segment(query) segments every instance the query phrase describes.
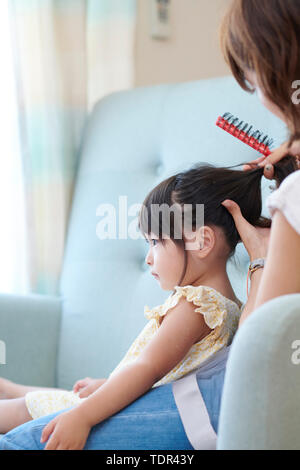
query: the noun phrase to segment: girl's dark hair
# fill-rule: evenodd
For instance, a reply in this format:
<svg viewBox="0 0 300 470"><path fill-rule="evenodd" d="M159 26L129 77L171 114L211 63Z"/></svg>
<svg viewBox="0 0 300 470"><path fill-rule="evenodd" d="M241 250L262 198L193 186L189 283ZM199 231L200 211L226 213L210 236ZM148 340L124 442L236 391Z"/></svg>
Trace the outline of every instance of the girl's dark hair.
<svg viewBox="0 0 300 470"><path fill-rule="evenodd" d="M297 98L294 103L293 95L300 76L300 0L233 0L222 22L220 33L220 41L224 56L235 78L243 89L250 92L254 91L247 81L245 74L247 69L255 72L265 96L280 109L289 122L290 138L290 143L300 138L300 106Z"/></svg>
<svg viewBox="0 0 300 470"><path fill-rule="evenodd" d="M139 214L138 226L143 235L155 235L161 243L165 243L164 234L184 250L185 257L184 268L180 279L177 285L181 284L185 274L187 265L187 257L184 240L176 235L183 232L183 206L189 204L192 209L192 221L191 228L196 231L199 227L196 217L197 213L196 208L197 204L204 204L204 225L220 227L223 231L228 245L228 259L233 256L237 245L241 240L232 217L225 207L220 204L226 199L230 199L236 202L240 207L242 214L250 224L260 227L271 227L271 220L261 216L262 208L261 181L263 174L263 167L247 171L235 170L230 167L218 167L205 163L200 163L188 170L177 174L166 179L156 186L147 196L144 201ZM298 169L294 157L286 156L274 166L276 186L279 187L286 176ZM179 207L181 218L176 217L176 213L169 211L156 212L153 208L164 207L171 208L175 205Z"/></svg>

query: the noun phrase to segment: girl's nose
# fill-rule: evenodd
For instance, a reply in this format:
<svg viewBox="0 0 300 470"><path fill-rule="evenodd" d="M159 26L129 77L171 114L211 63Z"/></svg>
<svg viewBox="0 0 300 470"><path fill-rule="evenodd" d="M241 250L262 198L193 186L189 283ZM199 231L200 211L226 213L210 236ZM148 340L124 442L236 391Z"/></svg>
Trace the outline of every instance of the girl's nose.
<svg viewBox="0 0 300 470"><path fill-rule="evenodd" d="M151 251L151 250L150 248L146 256L145 261L148 265L154 264L153 263L153 259Z"/></svg>

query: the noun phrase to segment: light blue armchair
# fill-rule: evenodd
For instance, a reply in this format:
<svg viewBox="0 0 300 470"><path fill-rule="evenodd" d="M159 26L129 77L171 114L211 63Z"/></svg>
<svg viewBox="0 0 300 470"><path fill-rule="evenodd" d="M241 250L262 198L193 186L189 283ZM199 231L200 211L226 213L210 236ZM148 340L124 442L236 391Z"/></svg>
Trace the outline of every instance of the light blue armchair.
<svg viewBox="0 0 300 470"><path fill-rule="evenodd" d="M216 118L228 110L275 138L278 146L286 137L283 125L262 107L257 98L242 91L230 76L211 80L149 87L109 95L97 103L86 125L69 225L60 285L60 294L57 298L35 295L26 296L0 295L0 338L6 344L6 364L0 366L0 375L25 384L70 388L77 379L87 376L104 377L115 367L147 320L143 316L144 305L154 306L162 302L170 293L161 291L145 263L146 245L142 239L100 239L97 235L97 208L104 203L113 204L118 219L119 204L126 200L128 208L134 203L142 203L147 192L160 181L170 175L201 161L229 166L255 158L255 152L215 126ZM219 448L294 447L300 444L299 432L293 433L300 424L295 407L296 387L300 380L300 368L290 362L291 344L298 326L300 340L300 301L297 295L278 299L268 303L243 326L236 337L230 357L221 414ZM239 244L234 262L228 262L228 271L237 295L244 303L246 299L246 274L249 260L245 249ZM269 182L263 181L264 198L269 192Z"/></svg>

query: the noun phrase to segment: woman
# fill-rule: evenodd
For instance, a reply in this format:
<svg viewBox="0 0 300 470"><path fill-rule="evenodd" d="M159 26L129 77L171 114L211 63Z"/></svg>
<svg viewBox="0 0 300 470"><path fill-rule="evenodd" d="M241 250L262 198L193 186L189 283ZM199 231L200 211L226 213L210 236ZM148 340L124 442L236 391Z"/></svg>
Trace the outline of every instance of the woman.
<svg viewBox="0 0 300 470"><path fill-rule="evenodd" d="M294 84L300 76L300 2L293 0L235 0L223 21L221 36L224 55L238 83L247 91L256 91L263 105L286 123L290 133L289 142L285 143L268 158L261 157L245 166L245 171L257 165L264 167L264 176L269 179L274 179L274 165L289 153L299 160L300 150L300 105L295 98ZM279 190L270 197L267 203L273 217L268 256L264 270L259 269L253 273L250 295L242 315L240 324L258 307L270 299L286 294L300 292L299 252L300 252L299 222L288 220L289 213L293 212L293 219L300 217L296 203L300 197L300 171L296 177L290 176L291 188L286 180L284 187L288 186L287 190ZM264 258L267 250L266 235L249 225L242 216L238 206L232 201L225 201L224 205L232 215L251 260L255 258ZM281 196L287 198L285 211L275 209L280 209L278 201ZM280 272L276 267L281 266Z"/></svg>
<svg viewBox="0 0 300 470"><path fill-rule="evenodd" d="M253 168L258 164L264 166L264 173L267 178L276 177L276 164L288 153L296 156L300 150L298 140L300 136L300 114L299 105L292 103L293 84L300 78L300 1L294 0L234 0L224 22L222 30L222 41L226 57L235 77L242 87L247 90L257 89L263 104L283 120L290 130L290 140L267 159L262 158L249 164L245 169ZM256 270L252 275L250 295L241 318L241 324L258 307L267 301L281 295L300 291L300 274L297 261L300 255L300 238L299 209L293 205L296 192L299 200L300 172L296 172L286 178L288 188L283 188L287 208L279 208L275 195L270 203L270 209L275 211L270 236L269 229L252 227L242 216L239 208L234 201L224 201L224 205L233 216L238 231L252 261L267 256L265 268ZM116 415L108 420L93 428L87 442L86 449L182 449L192 449L191 441L195 448L209 448L213 440L212 429L202 427L202 444L194 440L194 435L182 423L186 418L186 409L181 407L181 398L186 392L186 387L180 389L180 380L174 397L171 384L153 389ZM207 424L202 405L204 400L213 428L217 430L226 361L226 351L217 362L197 376L197 385L201 393L199 407L189 414L188 421L194 413L197 419L196 426L203 420L203 426ZM43 428L55 415L51 415L41 419L27 423L10 432L0 440L0 449L41 449L45 446L39 443ZM291 213L298 216L296 226L291 225L294 219L285 217ZM281 251L282 244L286 245L285 250ZM190 387L193 382L188 382L185 386ZM281 267L280 272L276 269L279 263ZM177 405L181 408L179 416Z"/></svg>

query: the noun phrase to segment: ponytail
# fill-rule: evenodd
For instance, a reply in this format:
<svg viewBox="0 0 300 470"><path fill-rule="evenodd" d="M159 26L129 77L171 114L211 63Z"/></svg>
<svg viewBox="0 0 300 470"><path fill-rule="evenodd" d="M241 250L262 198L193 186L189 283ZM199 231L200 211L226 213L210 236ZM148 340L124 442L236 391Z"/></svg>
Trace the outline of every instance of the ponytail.
<svg viewBox="0 0 300 470"><path fill-rule="evenodd" d="M188 204L191 209L192 229L197 230L197 205L204 204L204 224L221 227L225 236L228 246L227 260L233 256L237 245L241 240L233 219L229 212L221 203L226 199L231 199L238 204L244 217L251 225L266 228L271 227L271 219L261 216L262 206L261 181L264 169L260 167L247 171L235 170L230 167L218 167L205 163L200 163L185 171L164 180L149 193L144 201L139 217L139 227L142 233L150 235L150 229L153 225L151 219L153 205L161 205L165 204L170 207L176 204L182 207ZM164 220L164 214L154 226L158 227L156 231L151 230L163 243L164 226L169 226L171 239L184 250L185 256L184 269L178 286L184 277L187 264L187 258L183 239L177 239L174 235L177 229L176 225L178 218L168 216L168 220ZM276 186L279 187L283 180L291 173L297 170L296 159L291 156L286 156L274 166ZM183 216L180 222L183 226Z"/></svg>
<svg viewBox="0 0 300 470"><path fill-rule="evenodd" d="M240 237L232 217L221 203L226 199L230 199L236 202L240 207L242 214L247 221L255 226L266 228L271 227L271 219L261 216L262 206L261 181L264 169L260 167L247 171L231 169L234 167L217 167L207 164L197 164L189 170L180 174L180 182L176 186L173 199L180 204L204 204L204 221L205 225L215 225L221 227L223 230L230 248L229 257L233 255L235 251L237 243L241 241ZM281 161L274 165L274 178L276 182L277 189L284 179L291 173L297 170L296 159L291 156L286 156Z"/></svg>

